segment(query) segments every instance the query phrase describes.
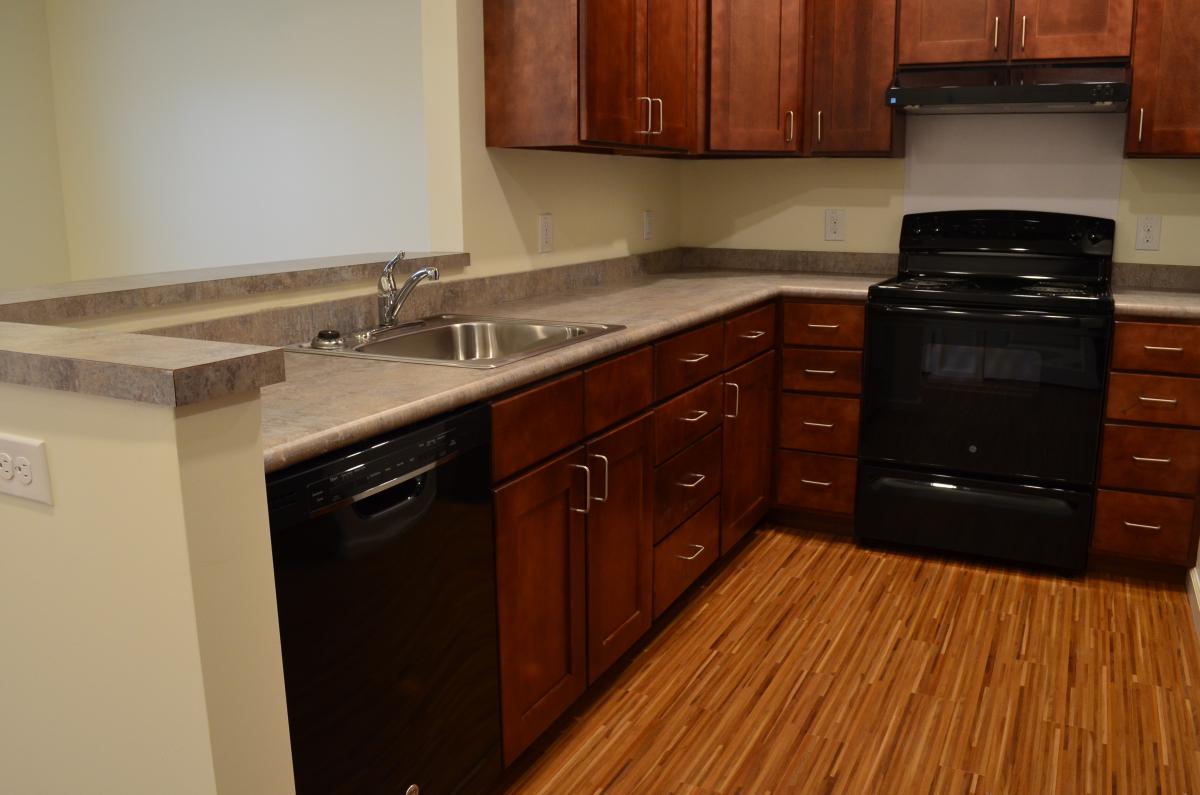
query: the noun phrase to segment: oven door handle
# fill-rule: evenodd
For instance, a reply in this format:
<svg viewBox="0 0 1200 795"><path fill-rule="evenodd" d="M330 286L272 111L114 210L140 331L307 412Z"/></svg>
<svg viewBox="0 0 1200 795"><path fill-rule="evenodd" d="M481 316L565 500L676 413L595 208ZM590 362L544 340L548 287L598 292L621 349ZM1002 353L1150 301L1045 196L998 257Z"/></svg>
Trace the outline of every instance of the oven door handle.
<svg viewBox="0 0 1200 795"><path fill-rule="evenodd" d="M1002 319L1006 322L1025 323L1044 326L1050 325L1068 328L1090 328L1101 329L1106 328L1109 321L1102 316L1071 316L1037 311L970 308L959 310L937 307L869 304L870 309L890 314L904 314L912 317L929 318L967 322L974 320L995 320Z"/></svg>

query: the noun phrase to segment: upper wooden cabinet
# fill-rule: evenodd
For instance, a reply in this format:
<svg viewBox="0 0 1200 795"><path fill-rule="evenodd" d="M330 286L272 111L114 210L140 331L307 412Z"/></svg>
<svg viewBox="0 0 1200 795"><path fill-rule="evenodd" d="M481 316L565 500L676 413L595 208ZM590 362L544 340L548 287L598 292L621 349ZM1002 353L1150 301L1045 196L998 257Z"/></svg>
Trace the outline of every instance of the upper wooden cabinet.
<svg viewBox="0 0 1200 795"><path fill-rule="evenodd" d="M1034 60L1080 58L1117 58L1130 56L1134 0L1014 0L1012 55L1014 60Z"/></svg>
<svg viewBox="0 0 1200 795"><path fill-rule="evenodd" d="M1133 63L1133 88L1126 145L1127 153L1134 156L1200 156L1200 51L1200 20L1195 3L1190 0L1140 0Z"/></svg>
<svg viewBox="0 0 1200 795"><path fill-rule="evenodd" d="M813 154L872 155L891 155L901 148L902 123L884 101L885 93L892 80L895 62L896 0L810 0L808 33L809 95L806 151Z"/></svg>
<svg viewBox="0 0 1200 795"><path fill-rule="evenodd" d="M1009 58L1009 30L1011 18L1011 0L902 0L900 9L899 64L905 65L999 61Z"/></svg>
<svg viewBox="0 0 1200 795"><path fill-rule="evenodd" d="M487 146L504 147L581 148L656 148L680 150L696 149L698 0L484 0L484 24Z"/></svg>
<svg viewBox="0 0 1200 795"><path fill-rule="evenodd" d="M802 0L712 0L710 35L710 150L719 151L793 152L799 149L802 109L800 92L801 80ZM882 105L882 91L878 99Z"/></svg>

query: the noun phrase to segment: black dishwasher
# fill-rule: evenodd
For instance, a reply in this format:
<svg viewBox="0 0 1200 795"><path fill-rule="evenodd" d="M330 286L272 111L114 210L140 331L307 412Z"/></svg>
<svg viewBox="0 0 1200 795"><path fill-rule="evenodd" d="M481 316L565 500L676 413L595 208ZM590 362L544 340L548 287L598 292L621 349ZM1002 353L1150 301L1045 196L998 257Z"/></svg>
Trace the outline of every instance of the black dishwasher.
<svg viewBox="0 0 1200 795"><path fill-rule="evenodd" d="M489 790L501 772L495 562L490 485L490 420L485 406L439 418L291 468L267 479L282 652L296 786L299 793L370 792L474 793Z"/></svg>

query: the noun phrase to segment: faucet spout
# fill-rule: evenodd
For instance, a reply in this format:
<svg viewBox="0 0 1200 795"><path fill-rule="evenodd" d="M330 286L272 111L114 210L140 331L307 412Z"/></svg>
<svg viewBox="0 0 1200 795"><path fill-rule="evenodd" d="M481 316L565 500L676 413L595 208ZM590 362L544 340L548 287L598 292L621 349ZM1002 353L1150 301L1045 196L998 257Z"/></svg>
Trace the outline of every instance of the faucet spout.
<svg viewBox="0 0 1200 795"><path fill-rule="evenodd" d="M393 273L396 266L404 257L403 251L386 265L380 278L378 298L380 326L384 328L395 326L400 311L412 292L420 282L426 279L437 282L440 278L440 273L436 267L425 267L413 272L401 288L397 288Z"/></svg>

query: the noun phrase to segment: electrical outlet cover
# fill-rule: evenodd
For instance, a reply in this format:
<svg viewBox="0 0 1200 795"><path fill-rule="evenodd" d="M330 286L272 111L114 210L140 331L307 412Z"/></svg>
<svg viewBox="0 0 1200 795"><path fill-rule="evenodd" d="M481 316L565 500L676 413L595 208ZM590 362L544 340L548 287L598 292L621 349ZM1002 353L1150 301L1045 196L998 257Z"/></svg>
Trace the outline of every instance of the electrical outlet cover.
<svg viewBox="0 0 1200 795"><path fill-rule="evenodd" d="M1161 242L1161 227L1162 219L1161 215L1144 215L1138 217L1137 231L1135 245L1136 250L1149 251L1159 251Z"/></svg>
<svg viewBox="0 0 1200 795"><path fill-rule="evenodd" d="M46 504L53 505L50 483L50 476L44 441L0 433L0 457L6 456L5 461L11 461L11 469L13 476L9 478L0 477L0 494L6 494Z"/></svg>
<svg viewBox="0 0 1200 795"><path fill-rule="evenodd" d="M554 226L552 213L543 213L538 216L538 253L549 253L553 251L554 247Z"/></svg>
<svg viewBox="0 0 1200 795"><path fill-rule="evenodd" d="M825 241L845 241L846 210L842 209L827 209L825 212Z"/></svg>

